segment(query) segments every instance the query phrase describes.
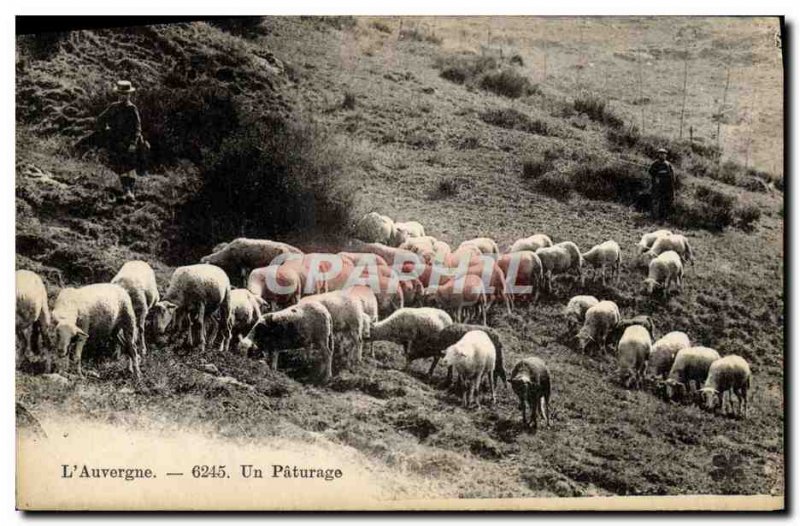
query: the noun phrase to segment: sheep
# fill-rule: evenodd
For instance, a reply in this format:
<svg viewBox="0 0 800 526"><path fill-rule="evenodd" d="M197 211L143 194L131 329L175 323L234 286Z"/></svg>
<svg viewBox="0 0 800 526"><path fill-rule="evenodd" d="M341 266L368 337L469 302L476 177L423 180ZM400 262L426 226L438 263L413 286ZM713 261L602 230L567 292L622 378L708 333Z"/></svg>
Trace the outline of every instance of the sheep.
<svg viewBox="0 0 800 526"><path fill-rule="evenodd" d="M475 310L477 315L481 315L482 323L486 326L486 315L487 301L482 278L473 274L467 274L462 276L453 277L443 284L430 288L427 292L428 296L437 307L449 312L455 312L455 320L460 323L465 321L463 310L470 307Z"/></svg>
<svg viewBox="0 0 800 526"><path fill-rule="evenodd" d="M659 379L665 379L669 373L674 362L676 354L681 350L692 346L688 337L684 332L674 331L667 334L658 340L653 344L648 364L648 373Z"/></svg>
<svg viewBox="0 0 800 526"><path fill-rule="evenodd" d="M22 356L26 357L31 349L36 355L44 356L46 373L50 371L50 349L51 344L49 334L51 319L46 288L39 275L29 270L17 270L16 275L16 332L17 340L22 343ZM40 344L40 338L45 348L44 353ZM17 355L17 360L21 359Z"/></svg>
<svg viewBox="0 0 800 526"><path fill-rule="evenodd" d="M362 340L369 341L371 358L374 358L374 346L370 336L371 325L379 320L379 304L377 296L370 287L363 285L357 285L343 290L343 293L357 299L361 302L363 315L365 316L362 326ZM402 302L402 296L400 298Z"/></svg>
<svg viewBox="0 0 800 526"><path fill-rule="evenodd" d="M692 249L686 237L679 234L671 234L663 236L657 238L650 249L646 254L650 257L656 257L668 251L675 251L680 257L682 262L694 264L694 257Z"/></svg>
<svg viewBox="0 0 800 526"><path fill-rule="evenodd" d="M488 377L493 406L496 402L494 373L496 358L496 350L489 336L482 330L468 331L460 340L446 349L442 363L446 366L452 366L464 388L462 398L464 407L469 408L473 401L480 408L479 396L481 384L484 374Z"/></svg>
<svg viewBox="0 0 800 526"><path fill-rule="evenodd" d="M281 308L297 303L301 297L305 283L303 277L296 267L285 265L270 265L270 266L253 269L248 277L247 290L257 297L268 303Z"/></svg>
<svg viewBox="0 0 800 526"><path fill-rule="evenodd" d="M200 263L206 263L217 266L232 272L237 272L241 275L243 286L247 287L247 278L252 269L268 266L280 254L304 254L301 250L289 244L263 239L237 238L223 246L221 250L212 253L201 258Z"/></svg>
<svg viewBox="0 0 800 526"><path fill-rule="evenodd" d="M277 371L279 351L306 348L310 350L314 348L318 349L323 353L319 366L320 382L327 382L332 377L332 361L334 346L331 313L319 302L307 302L289 307L277 312L265 314L252 328L246 337L239 337L238 351L245 356L252 356L259 352L268 352L272 369Z"/></svg>
<svg viewBox="0 0 800 526"><path fill-rule="evenodd" d="M574 267L575 263L571 250L563 246L556 245L551 247L545 247L538 249L535 253L540 259L547 284L549 293L552 293L553 287L553 275L566 272Z"/></svg>
<svg viewBox="0 0 800 526"><path fill-rule="evenodd" d="M146 357L147 351L145 332L145 327L148 314L150 310L160 299L154 271L149 264L143 261L129 261L123 265L111 281L112 284L117 284L127 291L131 299L138 323L141 355Z"/></svg>
<svg viewBox="0 0 800 526"><path fill-rule="evenodd" d="M406 359L406 369L410 364L410 359L414 346L414 342L439 331L453 324L453 320L448 313L440 309L425 307L416 308L404 307L394 312L387 318L372 325L370 331L370 337L372 341L389 341L403 345Z"/></svg>
<svg viewBox="0 0 800 526"><path fill-rule="evenodd" d="M504 366L503 343L498 332L489 327L471 324L453 323L437 332L431 333L414 342L414 346L409 355L409 362L421 358L433 358L428 374L428 379L432 378L435 367L443 356L445 349L456 343L468 332L476 330L484 331L489 337L495 347L496 355L494 374L495 382L499 380L504 384L508 381ZM452 371L448 369L448 385L451 379Z"/></svg>
<svg viewBox="0 0 800 526"><path fill-rule="evenodd" d="M491 255L499 255L500 253L497 243L490 238L484 237L480 237L464 241L459 246L457 250L471 246L476 247L482 254Z"/></svg>
<svg viewBox="0 0 800 526"><path fill-rule="evenodd" d="M684 271L682 262L680 257L675 251L667 251L652 259L649 264L648 277L642 282L644 283L648 294L652 295L656 288L660 288L663 290L664 298L668 297L670 285L674 282L681 291L683 290L683 275Z"/></svg>
<svg viewBox="0 0 800 526"><path fill-rule="evenodd" d="M374 265L380 267L388 267L389 265L386 260L382 257L380 255L368 252L348 252L344 251L337 254L337 255L350 260L354 265L359 266L366 267Z"/></svg>
<svg viewBox="0 0 800 526"><path fill-rule="evenodd" d="M655 336L655 326L650 316L644 315L638 315L631 318L622 318L612 332L612 339L618 340L627 328L636 325L640 325L647 329L651 336Z"/></svg>
<svg viewBox="0 0 800 526"><path fill-rule="evenodd" d="M649 250L657 239L661 237L672 235L672 231L663 229L648 233L643 235L640 241L637 245L639 254L643 254Z"/></svg>
<svg viewBox="0 0 800 526"><path fill-rule="evenodd" d="M692 389L692 382L695 382L695 389L705 382L711 364L721 357L716 350L705 347L690 347L678 351L666 381L663 383L665 400L671 401L678 397L682 398L686 395L687 389Z"/></svg>
<svg viewBox="0 0 800 526"><path fill-rule="evenodd" d="M266 302L246 289L233 289L230 294L231 300L231 309L233 321L231 332L231 341L237 341L242 334L247 334L255 323L260 319L262 306L266 305Z"/></svg>
<svg viewBox="0 0 800 526"><path fill-rule="evenodd" d="M220 351L225 351L229 348L233 321L231 310L230 282L228 276L220 267L210 264L199 264L179 267L172 273L166 296L153 307L153 318L158 331L163 333L173 317L177 320L182 320L185 315L189 323L187 335L189 345L194 346L193 328L196 323L201 352L206 347L205 324L207 320L211 322L211 331L210 344L214 345L218 333L221 328L222 336ZM214 319L217 313L219 319Z"/></svg>
<svg viewBox="0 0 800 526"><path fill-rule="evenodd" d="M394 268L406 262L416 264L420 262L420 258L414 253L410 251L391 246L381 243L369 243L354 239L347 242L348 251L355 252L363 252L375 254L383 258L386 263Z"/></svg>
<svg viewBox="0 0 800 526"><path fill-rule="evenodd" d="M522 413L522 420L525 427L532 427L535 431L538 426L538 414L544 418L548 427L550 426L550 411L549 404L551 393L551 379L549 370L543 360L537 357L527 357L516 364L511 374L511 385L519 400L519 406ZM530 408L531 414L529 422L527 415L526 406Z"/></svg>
<svg viewBox="0 0 800 526"><path fill-rule="evenodd" d="M584 324L577 334L578 345L581 352L585 352L587 347L590 342L596 344L601 352L606 348L608 335L620 320L620 313L616 304L611 301L602 301L586 310Z"/></svg>
<svg viewBox="0 0 800 526"><path fill-rule="evenodd" d="M626 388L630 388L633 383L637 388L641 388L645 373L652 345L651 337L647 329L640 325L634 325L627 328L623 334L618 344L618 353L619 373L621 381Z"/></svg>
<svg viewBox="0 0 800 526"><path fill-rule="evenodd" d="M398 246L398 249L412 252L422 257L427 263L434 259L436 251L435 252L434 244L437 240L431 236L425 236L423 237L415 237L408 239Z"/></svg>
<svg viewBox="0 0 800 526"><path fill-rule="evenodd" d="M579 248L574 242L568 241L564 241L553 246L565 248L570 255L571 261L571 269L575 270L579 278L580 278L581 286L585 285L583 270L584 260Z"/></svg>
<svg viewBox="0 0 800 526"><path fill-rule="evenodd" d="M513 306L513 298L518 295L528 299L533 298L533 301L537 301L539 296L540 290L544 282L542 261L534 252L527 250L521 250L506 254L501 255L497 262L498 265L505 275L508 286L509 295L512 300ZM519 289L525 290L526 287L530 287L530 292L523 292Z"/></svg>
<svg viewBox="0 0 800 526"><path fill-rule="evenodd" d="M393 220L387 216L375 212L371 212L364 215L357 223L355 227L355 237L364 242L371 243L379 243L394 246L399 246L397 229Z"/></svg>
<svg viewBox="0 0 800 526"><path fill-rule="evenodd" d="M571 326L584 323L585 314L588 309L598 304L599 300L593 296L587 295L579 295L571 298L566 306L562 311L562 315L567 319L567 323Z"/></svg>
<svg viewBox="0 0 800 526"><path fill-rule="evenodd" d="M395 226L399 237L403 238L404 241L411 238L426 237L424 226L418 222L414 221L410 221L408 222L395 222Z"/></svg>
<svg viewBox="0 0 800 526"><path fill-rule="evenodd" d="M349 356L349 361L361 362L363 353L364 317L363 301L358 297L339 290L320 294L308 296L301 299L299 304L315 302L324 306L329 312L331 316L333 335L340 334L350 340L352 347Z"/></svg>
<svg viewBox="0 0 800 526"><path fill-rule="evenodd" d="M587 252L582 254L583 260L590 264L595 270L594 279L596 282L597 272L596 270L599 266L602 279L602 284L606 285L605 276L606 267L610 267L612 279L616 274L616 280L619 284L620 277L621 251L617 242L609 240L595 246Z"/></svg>
<svg viewBox="0 0 800 526"><path fill-rule="evenodd" d="M530 251L534 252L540 248L553 246L552 240L546 234L535 234L530 237L519 239L513 243L508 251L509 253L525 251Z"/></svg>
<svg viewBox="0 0 800 526"><path fill-rule="evenodd" d="M748 405L748 391L751 387L752 376L750 368L746 360L737 355L728 355L713 362L709 368L708 375L703 387L699 391L703 405L705 409L715 411L721 406L723 415L727 414L725 410L725 393L729 392L728 400L731 410L735 414L731 397L736 394L738 402L738 415L747 419Z"/></svg>
<svg viewBox="0 0 800 526"><path fill-rule="evenodd" d="M141 378L137 345L138 332L135 312L128 292L119 285L107 283L100 283L77 288L66 288L61 290L55 301L52 313L52 322L54 326L55 340L54 344L61 358L66 358L65 372L69 370L69 350L74 342L73 357L76 373L79 377L83 377L82 366L82 351L87 342L96 346L106 345L109 341L116 340L122 344L129 361L128 368L138 383Z"/></svg>

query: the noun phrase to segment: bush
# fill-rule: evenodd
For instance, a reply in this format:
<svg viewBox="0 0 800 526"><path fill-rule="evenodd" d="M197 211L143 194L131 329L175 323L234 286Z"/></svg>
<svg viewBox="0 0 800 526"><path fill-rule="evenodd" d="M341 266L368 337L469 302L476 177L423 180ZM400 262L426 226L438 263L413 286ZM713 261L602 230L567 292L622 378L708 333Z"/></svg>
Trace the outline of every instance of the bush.
<svg viewBox="0 0 800 526"><path fill-rule="evenodd" d="M622 128L612 128L607 131L606 136L610 143L619 147L630 149L636 146L641 138L641 133L636 125L631 124Z"/></svg>
<svg viewBox="0 0 800 526"><path fill-rule="evenodd" d="M620 128L624 125L624 121L614 113L607 107L607 101L596 95L590 94L585 94L574 99L573 106L576 112L585 114L593 121L602 123L615 128Z"/></svg>
<svg viewBox="0 0 800 526"><path fill-rule="evenodd" d="M349 91L345 91L344 98L342 104L343 109L351 110L355 108L356 104L356 95Z"/></svg>
<svg viewBox="0 0 800 526"><path fill-rule="evenodd" d="M732 224L734 219L735 197L705 186L700 186L695 190L694 199L679 199L675 206L674 221L681 226L707 229L719 231Z"/></svg>
<svg viewBox="0 0 800 526"><path fill-rule="evenodd" d="M417 28L413 28L409 29L404 29L399 32L399 40L409 40L419 42L424 42L439 45L442 43L442 38L438 37L434 34L421 31Z"/></svg>
<svg viewBox="0 0 800 526"><path fill-rule="evenodd" d="M373 21L371 25L372 27L381 32L386 33L388 34L392 32L391 28L386 24L380 21Z"/></svg>
<svg viewBox="0 0 800 526"><path fill-rule="evenodd" d="M539 87L533 85L527 77L521 75L512 69L507 68L497 72L485 73L482 77L479 84L481 88L492 92L499 95L511 98L517 98L536 93Z"/></svg>
<svg viewBox="0 0 800 526"><path fill-rule="evenodd" d="M444 57L439 57L436 62L436 67L441 70L440 76L454 83L463 84L476 78L486 72L496 69L499 65L498 61L494 57L465 54L457 54Z"/></svg>
<svg viewBox="0 0 800 526"><path fill-rule="evenodd" d="M458 195L461 185L459 180L453 177L449 177L439 181L431 194L431 199L441 199Z"/></svg>
<svg viewBox="0 0 800 526"><path fill-rule="evenodd" d="M545 194L552 197L565 200L570 198L573 192L573 186L570 174L564 171L551 171L546 173L537 179L535 185L536 189Z"/></svg>
<svg viewBox="0 0 800 526"><path fill-rule="evenodd" d="M735 215L737 218L737 225L744 230L749 231L753 230L753 225L761 218L761 211L759 207L752 203L745 204L741 204L735 208Z"/></svg>
<svg viewBox="0 0 800 526"><path fill-rule="evenodd" d="M596 161L579 165L572 174L573 187L578 192L589 198L619 202L628 205L634 204L638 200L640 195L649 188L649 181L643 171L629 164L609 161L595 160Z"/></svg>
<svg viewBox="0 0 800 526"><path fill-rule="evenodd" d="M523 170L522 174L524 179L536 179L553 169L554 165L551 159L544 158L542 159L534 159L530 158L524 160L522 166Z"/></svg>
<svg viewBox="0 0 800 526"><path fill-rule="evenodd" d="M514 129L540 135L550 135L550 130L546 122L538 119L533 119L527 115L512 108L487 110L479 115L484 122L508 129Z"/></svg>

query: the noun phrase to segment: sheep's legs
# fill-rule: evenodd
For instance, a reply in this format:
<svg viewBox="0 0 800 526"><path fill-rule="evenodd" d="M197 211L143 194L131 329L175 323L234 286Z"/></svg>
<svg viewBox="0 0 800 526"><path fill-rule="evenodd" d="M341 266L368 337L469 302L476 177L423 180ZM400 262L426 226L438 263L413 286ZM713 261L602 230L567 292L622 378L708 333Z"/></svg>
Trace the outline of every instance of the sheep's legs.
<svg viewBox="0 0 800 526"><path fill-rule="evenodd" d="M428 380L432 379L433 373L440 359L440 356L434 356L433 359L431 366L428 372Z"/></svg>
<svg viewBox="0 0 800 526"><path fill-rule="evenodd" d="M83 348L86 342L86 338L79 338L75 345L74 356L75 365L76 369L76 374L81 378L84 376L82 370L82 354Z"/></svg>
<svg viewBox="0 0 800 526"><path fill-rule="evenodd" d="M205 350L207 342L205 334L205 303L201 302L198 309L197 317L196 321L199 327L199 343L201 351Z"/></svg>
<svg viewBox="0 0 800 526"><path fill-rule="evenodd" d="M31 335L32 331L17 328L16 333L17 339L22 342L22 349L18 352L16 356L17 366L21 363L22 359L27 358L28 352L30 348L31 344Z"/></svg>
<svg viewBox="0 0 800 526"><path fill-rule="evenodd" d="M546 423L546 427L550 427L550 420L549 399L549 395L546 394L540 398L540 409L542 412L542 416Z"/></svg>

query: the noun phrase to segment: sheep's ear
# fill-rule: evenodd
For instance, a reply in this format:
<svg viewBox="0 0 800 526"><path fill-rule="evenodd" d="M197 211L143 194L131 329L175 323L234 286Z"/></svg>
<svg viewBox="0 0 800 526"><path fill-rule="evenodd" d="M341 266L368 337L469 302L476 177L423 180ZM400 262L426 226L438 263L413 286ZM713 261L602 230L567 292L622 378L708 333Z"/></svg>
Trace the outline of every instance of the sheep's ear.
<svg viewBox="0 0 800 526"><path fill-rule="evenodd" d="M178 306L175 304L169 301L163 301L162 304L167 310L173 310L177 309Z"/></svg>
<svg viewBox="0 0 800 526"><path fill-rule="evenodd" d="M81 329L76 327L76 336L82 339L88 339L89 335L84 331Z"/></svg>

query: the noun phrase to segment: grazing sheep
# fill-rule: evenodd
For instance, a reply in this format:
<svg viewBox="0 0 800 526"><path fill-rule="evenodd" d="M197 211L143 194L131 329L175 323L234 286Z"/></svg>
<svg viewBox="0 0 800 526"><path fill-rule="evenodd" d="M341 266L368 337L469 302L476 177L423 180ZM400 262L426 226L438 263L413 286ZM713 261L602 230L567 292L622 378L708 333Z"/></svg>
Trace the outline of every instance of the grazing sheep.
<svg viewBox="0 0 800 526"><path fill-rule="evenodd" d="M570 255L571 261L571 269L575 270L581 282L581 286L585 285L583 270L584 260L579 248L574 242L569 241L566 241L553 245L565 248Z"/></svg>
<svg viewBox="0 0 800 526"><path fill-rule="evenodd" d="M612 332L612 337L615 341L619 339L627 328L636 325L640 325L646 328L653 338L655 335L655 326L650 316L644 315L638 315L631 318L622 318Z"/></svg>
<svg viewBox="0 0 800 526"><path fill-rule="evenodd" d="M387 216L379 214L376 212L370 212L363 216L357 223L355 227L355 237L364 242L371 243L379 243L394 246L399 246L397 230L394 221Z"/></svg>
<svg viewBox="0 0 800 526"><path fill-rule="evenodd" d="M137 344L138 339L136 317L130 297L125 289L115 284L104 283L85 286L77 289L73 288L62 289L55 301L52 313L52 321L55 325L55 346L61 358L66 358L65 372L69 370L69 351L74 342L73 359L77 375L83 378L82 365L82 353L85 345L104 346L117 341L122 344L129 359L129 370L138 382L141 377Z"/></svg>
<svg viewBox="0 0 800 526"><path fill-rule="evenodd" d="M342 291L333 291L326 293L303 297L298 304L314 302L319 303L325 307L330 313L334 337L338 334L348 339L352 345L349 360L361 363L363 351L364 319L364 311L362 302L360 298Z"/></svg>
<svg viewBox="0 0 800 526"><path fill-rule="evenodd" d="M272 370L277 370L279 351L305 348L310 350L314 348L323 351L319 367L320 381L327 382L332 377L332 360L334 347L331 315L325 307L317 302L308 302L291 306L280 311L264 315L252 328L246 337L239 338L238 351L244 355L253 355L257 352L265 352L269 353Z"/></svg>
<svg viewBox="0 0 800 526"><path fill-rule="evenodd" d="M720 358L719 353L714 349L703 347L690 347L678 351L667 379L664 383L664 395L667 401L671 401L678 397L682 399L692 387L693 381L697 390L706 380L711 363Z"/></svg>
<svg viewBox="0 0 800 526"><path fill-rule="evenodd" d="M411 238L418 238L426 236L424 226L418 222L414 221L407 222L395 222L395 227L398 233L398 236L405 241Z"/></svg>
<svg viewBox="0 0 800 526"><path fill-rule="evenodd" d="M421 306L424 295L424 287L422 283L419 279L415 278L414 279L401 281L398 283L402 293L402 300L398 308L416 306Z"/></svg>
<svg viewBox="0 0 800 526"><path fill-rule="evenodd" d="M231 292L231 309L233 321L231 332L232 335L231 340L236 342L242 334L247 334L255 323L260 319L262 306L266 305L266 302L246 289L233 289Z"/></svg>
<svg viewBox="0 0 800 526"><path fill-rule="evenodd" d="M371 266L388 267L389 265L386 260L382 257L380 255L368 252L339 252L338 255L349 260L356 266L367 267Z"/></svg>
<svg viewBox="0 0 800 526"><path fill-rule="evenodd" d="M692 249L686 237L679 234L672 234L657 238L650 249L646 254L650 257L655 257L669 251L674 251L680 256L682 261L694 265L694 257Z"/></svg>
<svg viewBox="0 0 800 526"><path fill-rule="evenodd" d="M425 236L421 237L411 237L397 247L401 250L412 252L423 258L423 260L429 263L435 259L440 251L445 254L450 252L449 245L439 241L435 238L431 236Z"/></svg>
<svg viewBox="0 0 800 526"><path fill-rule="evenodd" d="M223 246L221 250L212 253L201 258L200 262L214 265L233 272L238 272L241 276L244 286L246 286L249 273L253 269L268 266L280 254L302 254L301 250L289 244L263 239L237 238Z"/></svg>
<svg viewBox="0 0 800 526"><path fill-rule="evenodd" d="M616 304L611 301L602 301L586 310L584 324L577 334L578 346L581 352L585 352L589 343L594 343L601 352L606 350L608 336L620 320L620 313Z"/></svg>
<svg viewBox="0 0 800 526"><path fill-rule="evenodd" d="M490 238L484 237L478 237L480 238L475 238L462 242L456 250L457 250L471 246L477 248L480 253L488 255L499 255L500 253L497 243Z"/></svg>
<svg viewBox="0 0 800 526"><path fill-rule="evenodd" d="M621 251L619 245L614 240L609 240L595 246L587 252L582 254L582 258L595 269L594 276L596 282L597 269L599 266L602 279L602 284L605 285L605 275L606 267L610 267L612 279L616 274L616 280L618 284L620 277Z"/></svg>
<svg viewBox="0 0 800 526"><path fill-rule="evenodd" d="M482 278L473 274L468 274L452 278L443 284L435 287L431 287L427 292L429 298L436 306L448 312L455 313L455 320L460 323L466 320L463 312L465 308L474 310L476 315L481 316L483 325L486 325L486 315L487 301Z"/></svg>
<svg viewBox="0 0 800 526"><path fill-rule="evenodd" d="M209 320L211 327L210 345L214 345L218 333L221 328L222 336L220 351L227 351L230 343L232 325L230 288L230 282L226 273L219 267L209 264L198 264L188 266L178 267L172 274L167 292L163 300L158 302L153 308L153 318L158 331L163 333L173 317L178 320L188 319L189 325L187 334L189 346L194 346L193 328L197 325L197 334L201 352L206 347L205 324Z"/></svg>
<svg viewBox="0 0 800 526"><path fill-rule="evenodd" d="M287 265L270 265L270 266L254 269L248 277L247 290L257 297L270 304L281 308L297 303L302 296L303 288L305 284L303 277L296 267Z"/></svg>
<svg viewBox="0 0 800 526"><path fill-rule="evenodd" d="M639 254L643 254L651 248L653 244L658 238L667 236L672 235L672 231L663 229L648 233L643 235L640 241L637 245Z"/></svg>
<svg viewBox="0 0 800 526"><path fill-rule="evenodd" d="M675 251L666 251L650 261L649 266L648 276L643 282L646 287L647 293L652 295L657 288L663 289L664 298L668 297L670 285L674 282L681 291L683 290L683 275L684 271L682 262L680 257Z"/></svg>
<svg viewBox="0 0 800 526"><path fill-rule="evenodd" d="M635 385L637 389L641 387L651 350L652 344L651 336L647 329L640 325L634 325L627 328L623 334L618 344L618 358L620 378L625 388L630 388L631 384Z"/></svg>
<svg viewBox="0 0 800 526"><path fill-rule="evenodd" d="M521 250L499 256L497 264L503 272L506 278L508 291L512 305L515 297L538 300L540 289L544 283L543 267L540 258L534 252L527 250ZM530 292L524 293L519 291L525 287L530 287Z"/></svg>
<svg viewBox="0 0 800 526"><path fill-rule="evenodd" d="M511 375L511 385L519 400L519 406L522 413L523 426L532 427L535 431L538 426L538 414L544 418L548 427L550 426L550 413L549 404L551 393L551 382L550 373L544 361L537 357L529 357L522 360L515 365ZM529 422L527 415L526 406L530 408L531 414Z"/></svg>
<svg viewBox="0 0 800 526"><path fill-rule="evenodd" d="M688 337L684 332L674 331L667 334L661 338L653 345L648 363L648 373L659 379L666 379L671 369L675 359L676 354L681 350L692 346Z"/></svg>
<svg viewBox="0 0 800 526"><path fill-rule="evenodd" d="M466 409L474 402L480 408L480 402L479 397L482 380L484 375L488 376L493 406L496 402L494 375L496 356L496 350L489 336L482 330L468 331L459 341L446 349L442 363L446 366L452 366L463 387L463 404Z"/></svg>
<svg viewBox="0 0 800 526"><path fill-rule="evenodd" d="M738 402L738 416L747 418L748 406L748 391L751 386L752 376L750 368L746 360L737 355L728 355L713 362L709 369L707 378L703 387L699 392L701 396L705 409L715 411L721 407L723 415L727 414L725 407L725 393L728 392L728 401L732 412L735 416L737 412L733 410L732 396L736 394Z"/></svg>
<svg viewBox="0 0 800 526"><path fill-rule="evenodd" d="M357 285L343 290L343 293L357 299L361 302L363 314L365 317L362 326L362 339L369 342L371 358L374 358L374 348L373 341L371 341L370 334L371 325L379 320L379 308L377 296L370 287L363 285ZM402 302L402 296L400 298Z"/></svg>
<svg viewBox="0 0 800 526"><path fill-rule="evenodd" d="M51 319L46 288L38 274L27 270L17 270L16 275L16 338L23 344L22 356L26 357L29 351L33 351L36 355L44 356L46 362L45 367L47 373L50 369L50 341L49 334ZM40 337L46 349L43 354L40 344Z"/></svg>
<svg viewBox="0 0 800 526"><path fill-rule="evenodd" d="M566 272L573 268L575 264L572 253L568 248L558 245L538 249L535 253L540 259L548 288L548 292L552 293L553 287L553 279L554 275Z"/></svg>
<svg viewBox="0 0 800 526"><path fill-rule="evenodd" d="M414 264L420 263L420 259L417 255L410 251L397 248L381 243L368 243L355 239L357 240L349 240L348 244L348 251L372 253L381 257L386 263L394 268L398 265L403 265L404 261Z"/></svg>
<svg viewBox="0 0 800 526"><path fill-rule="evenodd" d="M131 299L138 323L141 353L143 357L147 355L147 348L145 338L145 326L147 317L150 310L160 299L155 274L150 265L143 261L130 261L125 263L110 283L119 285L127 291Z"/></svg>
<svg viewBox="0 0 800 526"><path fill-rule="evenodd" d="M520 239L514 242L508 251L509 253L525 251L529 251L534 252L540 248L553 246L553 242L547 235L541 234L535 234L529 237Z"/></svg>
<svg viewBox="0 0 800 526"><path fill-rule="evenodd" d="M406 368L410 363L410 357L416 340L422 339L443 329L453 323L452 317L443 310L428 307L414 308L404 307L394 312L387 318L372 325L370 332L372 341L390 341L404 346L404 354L407 361Z"/></svg>
<svg viewBox="0 0 800 526"><path fill-rule="evenodd" d="M579 295L571 298L566 306L562 311L562 315L566 318L569 325L572 326L582 324L585 319L585 314L588 309L598 304L599 300L593 296L585 295Z"/></svg>
<svg viewBox="0 0 800 526"><path fill-rule="evenodd" d="M498 332L489 327L470 324L454 323L437 332L429 334L414 342L414 347L409 356L409 362L417 359L433 357L433 361L427 375L430 379L438 362L444 355L445 349L458 342L467 332L478 330L484 331L490 338L496 350L496 357L494 373L495 381L501 380L504 385L507 381L506 372L504 367L503 344ZM448 370L448 384L451 379L452 370Z"/></svg>

